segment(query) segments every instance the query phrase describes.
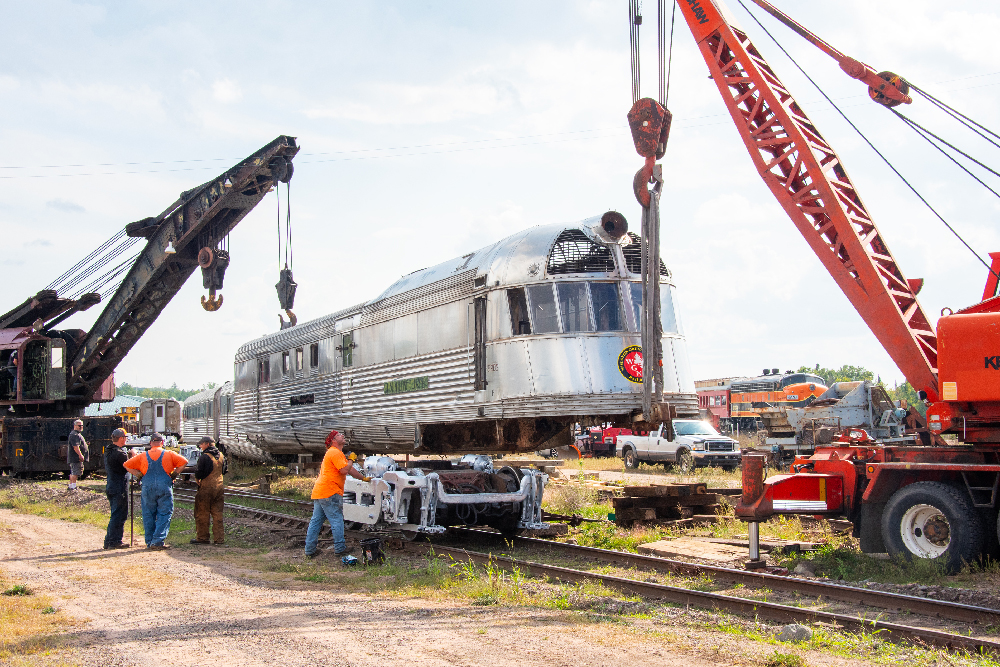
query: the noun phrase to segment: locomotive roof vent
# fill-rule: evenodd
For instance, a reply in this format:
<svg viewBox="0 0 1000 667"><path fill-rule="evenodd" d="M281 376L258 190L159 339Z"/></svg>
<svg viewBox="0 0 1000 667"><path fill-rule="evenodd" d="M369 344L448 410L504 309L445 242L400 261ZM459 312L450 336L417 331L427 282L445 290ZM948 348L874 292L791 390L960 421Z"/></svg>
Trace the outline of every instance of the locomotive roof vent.
<svg viewBox="0 0 1000 667"><path fill-rule="evenodd" d="M770 373L769 369L765 368L764 370L763 368L763 375L768 376Z"/></svg>
<svg viewBox="0 0 1000 667"><path fill-rule="evenodd" d="M779 369L777 368L773 368L772 371L772 375L778 375L779 373Z"/></svg>
<svg viewBox="0 0 1000 667"><path fill-rule="evenodd" d="M579 229L567 229L560 233L550 251L546 269L549 274L594 273L611 273L615 271L615 264L609 248L590 239Z"/></svg>
<svg viewBox="0 0 1000 667"><path fill-rule="evenodd" d="M627 235L631 242L627 245L622 246L622 250L625 258L626 268L630 273L637 274L641 274L641 248L639 235L633 232L627 232ZM669 278L672 275L661 258L659 270L661 276Z"/></svg>

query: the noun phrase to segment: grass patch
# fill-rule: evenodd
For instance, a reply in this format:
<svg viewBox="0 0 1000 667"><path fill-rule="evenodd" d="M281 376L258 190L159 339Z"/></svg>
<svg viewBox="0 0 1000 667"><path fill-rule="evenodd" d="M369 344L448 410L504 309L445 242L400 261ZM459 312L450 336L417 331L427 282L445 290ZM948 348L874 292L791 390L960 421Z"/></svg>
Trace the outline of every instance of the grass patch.
<svg viewBox="0 0 1000 667"><path fill-rule="evenodd" d="M271 490L272 494L293 499L310 501L313 487L316 481L316 477L292 476L285 476L271 483Z"/></svg>
<svg viewBox="0 0 1000 667"><path fill-rule="evenodd" d="M100 511L84 506L62 503L57 500L43 500L30 495L22 488L16 485L0 490L0 508L12 510L16 512L26 514L102 527L106 527L108 522L108 514L104 511ZM75 493L91 493L81 489Z"/></svg>
<svg viewBox="0 0 1000 667"><path fill-rule="evenodd" d="M880 559L861 552L857 541L849 537L838 543L831 543L820 546L816 551L804 557L800 554L789 558L783 563L793 568L800 562L810 562L814 567L817 575L837 580L856 581L868 580L896 584L919 583L928 585L949 583L953 581L948 575L945 563L939 559L914 559L910 561L903 559ZM966 574L970 579L977 575L976 568L966 567Z"/></svg>
<svg viewBox="0 0 1000 667"><path fill-rule="evenodd" d="M28 596L33 594L30 588L22 584L17 584L3 591L3 595L8 596Z"/></svg>
<svg viewBox="0 0 1000 667"><path fill-rule="evenodd" d="M767 657L763 663L764 667L806 667L807 662L799 655L782 653L776 652Z"/></svg>
<svg viewBox="0 0 1000 667"><path fill-rule="evenodd" d="M74 623L54 608L48 596L26 593L6 594L6 591L18 590L29 591L26 586L8 581L0 575L0 586L5 587L5 595L0 598L0 661L12 660L39 653L51 651L59 646L62 632Z"/></svg>

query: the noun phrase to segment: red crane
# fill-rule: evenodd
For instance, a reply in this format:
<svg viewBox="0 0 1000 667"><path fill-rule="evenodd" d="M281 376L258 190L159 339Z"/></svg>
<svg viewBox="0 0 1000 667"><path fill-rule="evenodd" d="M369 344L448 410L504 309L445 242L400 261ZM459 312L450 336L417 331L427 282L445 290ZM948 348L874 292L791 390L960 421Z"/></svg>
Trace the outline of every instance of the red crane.
<svg viewBox="0 0 1000 667"><path fill-rule="evenodd" d="M1000 465L1000 300L996 274L1000 267L1000 254L995 254L983 302L939 319L936 332L916 299L923 280L907 279L891 253L841 160L720 0L676 0L759 174L829 272L908 380L929 401L928 422L932 434L951 433L969 445L950 445L938 437L927 440L931 446L885 446L872 442L864 431L850 431L830 446L818 447L812 456L796 458L792 473L763 479L762 455L744 456L744 493L736 514L751 522L751 535L757 522L777 513L848 516L865 551L913 557L941 557L954 568L996 548ZM876 70L840 52L763 0L753 1L838 61L845 73L868 84L871 99L890 107L911 102L908 84L895 74Z"/></svg>

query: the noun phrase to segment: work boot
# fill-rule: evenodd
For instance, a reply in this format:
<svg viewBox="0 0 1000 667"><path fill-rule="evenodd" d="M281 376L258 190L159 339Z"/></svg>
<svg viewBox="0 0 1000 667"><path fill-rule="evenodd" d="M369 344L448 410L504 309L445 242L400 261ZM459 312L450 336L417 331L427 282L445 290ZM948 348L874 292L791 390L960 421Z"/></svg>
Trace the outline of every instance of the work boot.
<svg viewBox="0 0 1000 667"><path fill-rule="evenodd" d="M171 547L165 544L153 544L146 548L149 550L154 551L169 550Z"/></svg>
<svg viewBox="0 0 1000 667"><path fill-rule="evenodd" d="M341 556L353 553L356 549L353 547L345 547L345 549L338 551L334 551L334 556Z"/></svg>
<svg viewBox="0 0 1000 667"><path fill-rule="evenodd" d="M207 540L191 539L190 542L192 544L209 544L211 543Z"/></svg>

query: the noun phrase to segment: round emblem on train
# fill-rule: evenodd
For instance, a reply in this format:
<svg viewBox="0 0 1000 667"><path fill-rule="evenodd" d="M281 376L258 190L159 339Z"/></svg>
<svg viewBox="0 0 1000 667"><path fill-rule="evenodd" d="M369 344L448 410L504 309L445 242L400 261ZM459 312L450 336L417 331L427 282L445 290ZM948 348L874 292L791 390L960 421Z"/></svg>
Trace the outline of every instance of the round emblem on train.
<svg viewBox="0 0 1000 667"><path fill-rule="evenodd" d="M632 345L623 349L618 358L618 366L619 370L624 377L631 382L636 383L642 383L643 363L642 348L638 345Z"/></svg>

